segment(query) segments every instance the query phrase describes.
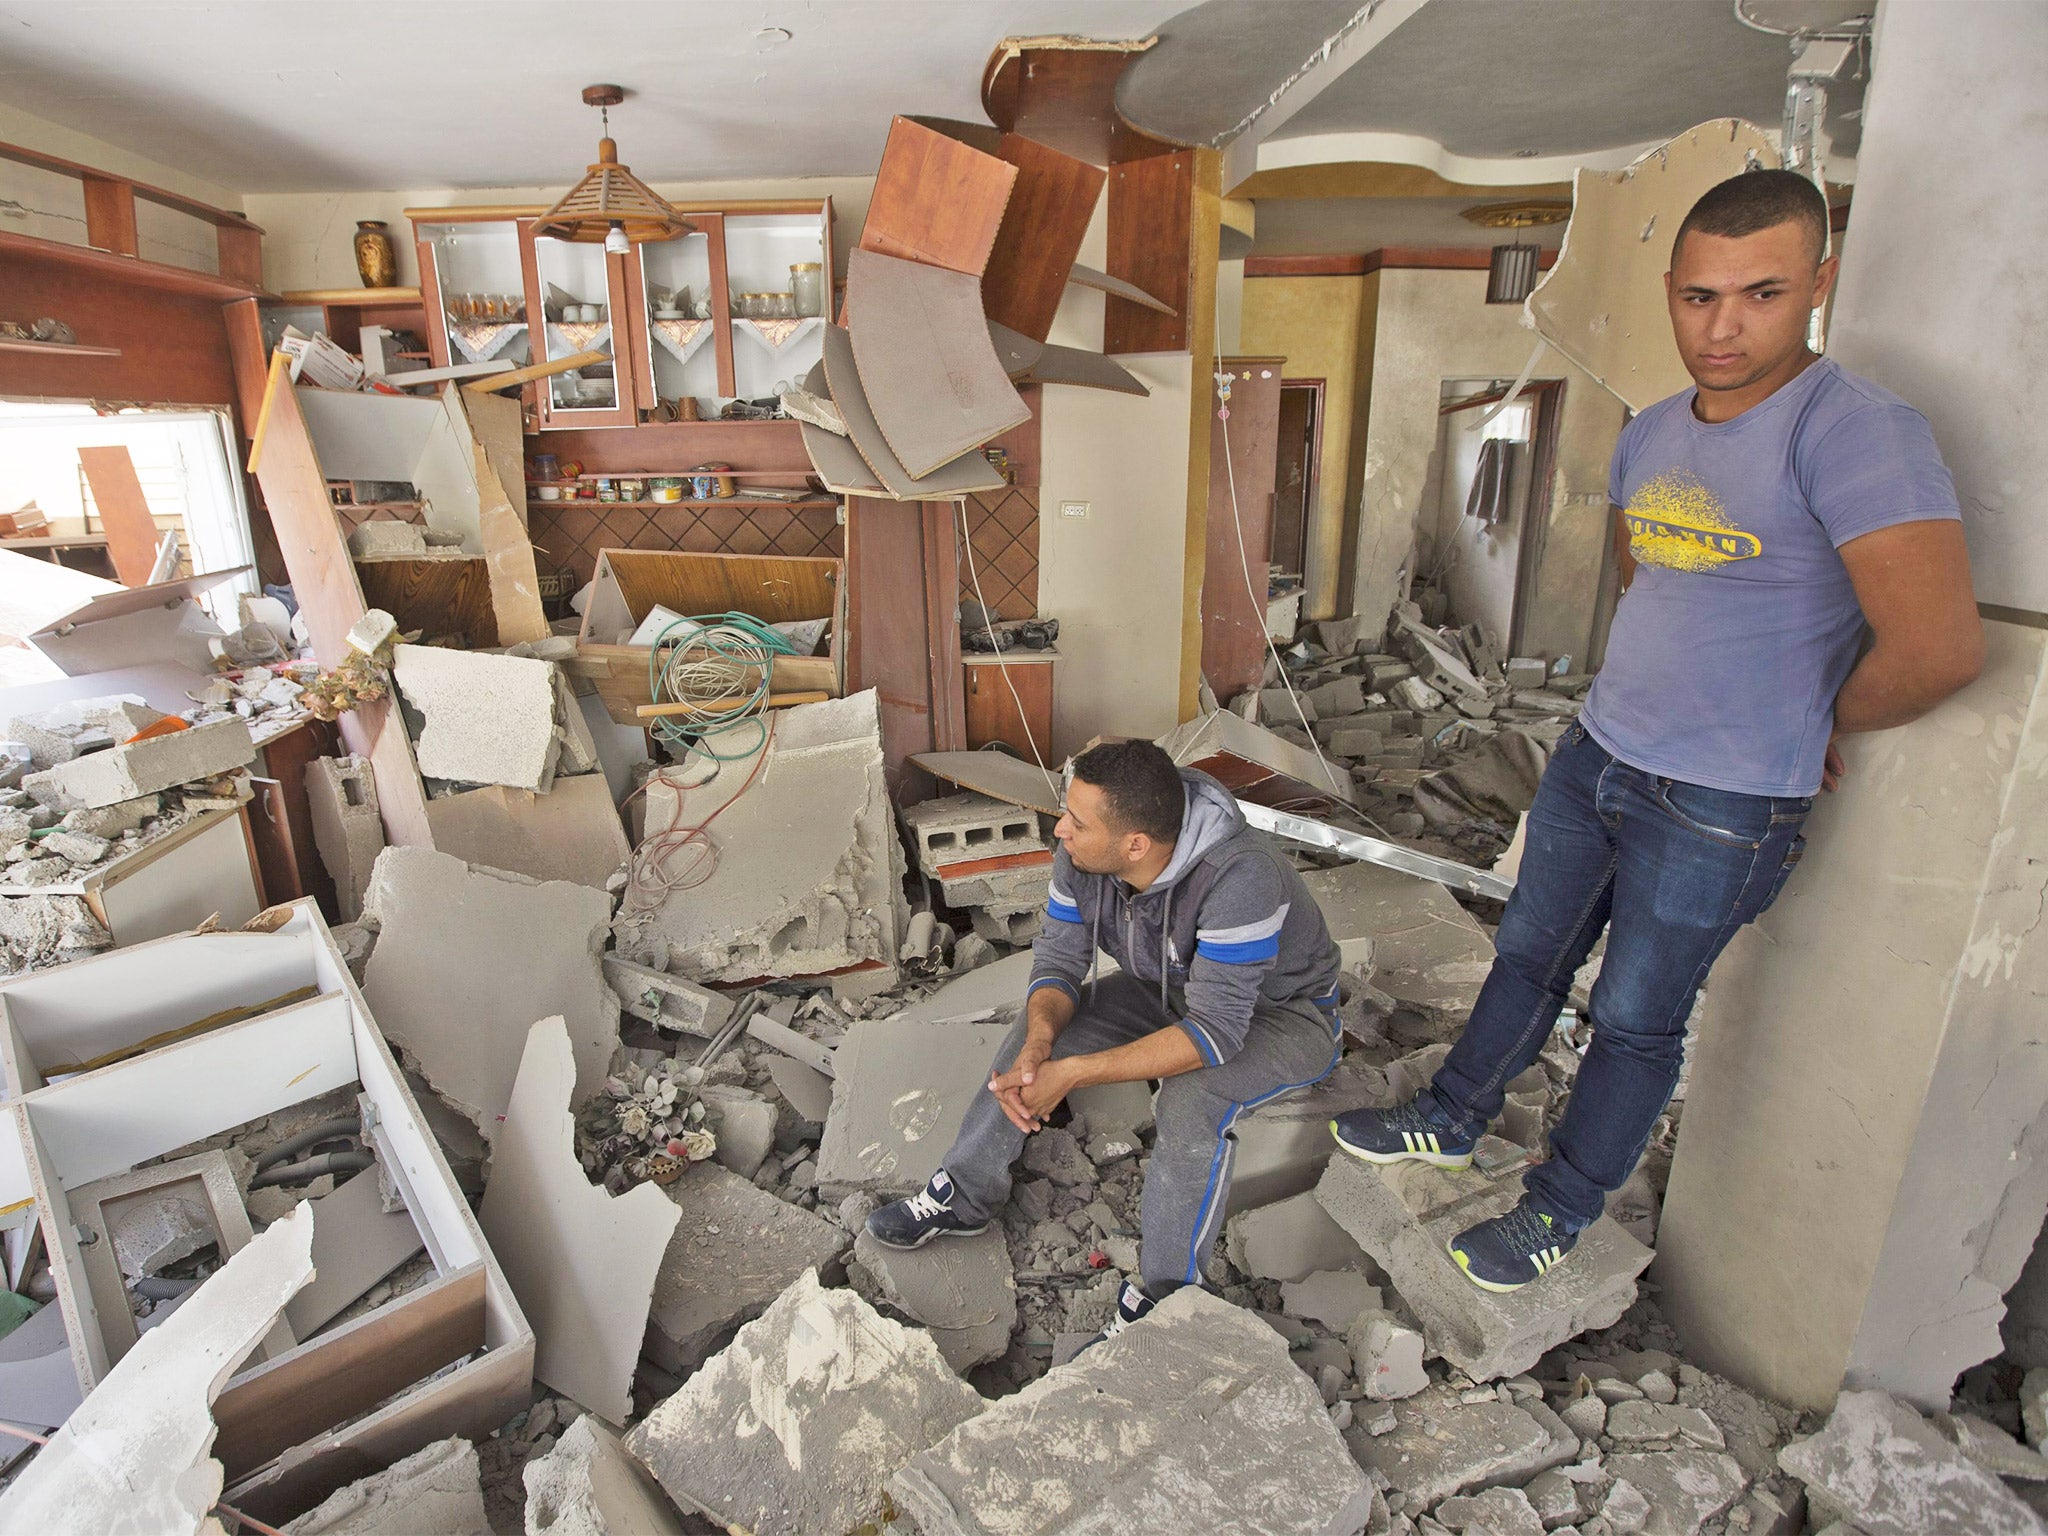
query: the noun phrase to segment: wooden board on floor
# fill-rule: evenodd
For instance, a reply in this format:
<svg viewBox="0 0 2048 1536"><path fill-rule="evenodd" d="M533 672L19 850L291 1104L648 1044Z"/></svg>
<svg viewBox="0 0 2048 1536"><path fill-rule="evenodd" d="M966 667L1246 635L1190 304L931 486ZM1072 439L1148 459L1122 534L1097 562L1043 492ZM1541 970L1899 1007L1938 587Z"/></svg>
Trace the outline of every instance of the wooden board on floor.
<svg viewBox="0 0 2048 1536"><path fill-rule="evenodd" d="M118 444L103 446L82 446L76 451L93 495L96 512L108 539L108 552L120 581L126 586L137 587L147 584L154 568L159 537L127 447Z"/></svg>
<svg viewBox="0 0 2048 1536"><path fill-rule="evenodd" d="M363 593L327 493L326 482L297 396L284 369L273 368L267 387L263 419L251 463L310 634L314 655L324 668L337 665L348 656L347 633L366 610ZM340 717L341 735L351 751L372 761L388 842L395 845L432 846L424 790L402 722L388 698L364 704Z"/></svg>
<svg viewBox="0 0 2048 1536"><path fill-rule="evenodd" d="M911 476L925 476L1029 419L1030 411L1008 377L990 339L977 280L959 274L861 250L850 256L845 323L864 392L887 443Z"/></svg>
<svg viewBox="0 0 2048 1536"><path fill-rule="evenodd" d="M979 277L985 269L1018 174L1016 167L901 115L892 122L859 243L859 249Z"/></svg>

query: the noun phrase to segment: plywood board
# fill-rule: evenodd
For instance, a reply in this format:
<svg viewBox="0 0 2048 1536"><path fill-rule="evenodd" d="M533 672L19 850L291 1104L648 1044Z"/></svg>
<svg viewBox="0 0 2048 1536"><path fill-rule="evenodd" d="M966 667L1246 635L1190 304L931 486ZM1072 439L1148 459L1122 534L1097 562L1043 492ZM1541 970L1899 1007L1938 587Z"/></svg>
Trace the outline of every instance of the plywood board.
<svg viewBox="0 0 2048 1536"><path fill-rule="evenodd" d="M1083 349L1047 344L1018 378L1018 382L1030 384L1064 384L1098 389L1142 397L1149 395L1149 389L1131 373L1109 357Z"/></svg>
<svg viewBox="0 0 2048 1536"><path fill-rule="evenodd" d="M1100 197L1106 174L1102 169L1013 132L1000 137L996 156L1017 168L1017 178L981 280L987 318L1041 342L1050 331L1072 267Z"/></svg>
<svg viewBox="0 0 2048 1536"><path fill-rule="evenodd" d="M1636 411L1691 386L1673 336L1663 281L1677 229L1694 202L1714 185L1749 168L1777 169L1781 159L1762 129L1738 119L1724 118L1700 124L1616 172L1580 170L1575 174L1573 210L1557 260L1524 304L1525 321L1546 341Z"/></svg>
<svg viewBox="0 0 2048 1536"><path fill-rule="evenodd" d="M826 325L823 338L825 370L829 397L838 405L848 425L851 447L882 486L880 494L895 500L951 499L975 491L1002 488L1006 483L981 452L971 450L924 476L914 476L906 469L883 433L863 388L848 333L838 326ZM811 442L808 433L820 430L806 424L806 443ZM850 440L833 438L842 445Z"/></svg>
<svg viewBox="0 0 2048 1536"><path fill-rule="evenodd" d="M325 667L335 667L348 656L347 633L365 612L364 597L325 488L325 465L317 455L299 397L282 370L272 370L262 431L251 462L310 635L314 656ZM350 750L372 762L388 842L401 846L430 844L425 795L401 721L388 699L369 702L342 715L339 728ZM438 402L398 401L439 413Z"/></svg>
<svg viewBox="0 0 2048 1536"><path fill-rule="evenodd" d="M1027 373L1045 351L1045 344L991 320L989 324L990 337L1007 375L1014 380Z"/></svg>
<svg viewBox="0 0 2048 1536"><path fill-rule="evenodd" d="M500 644L509 645L546 638L551 632L539 597L539 580L524 507L524 472L516 456L517 437L513 437L512 483L506 484L500 464L507 447L501 442L495 452L479 435L470 413L509 405L517 416L516 402L467 398L451 384L441 396L454 437L467 444L467 474L475 496L465 515L473 509L476 549L487 561L489 598L496 615ZM465 528L465 549L472 531Z"/></svg>
<svg viewBox="0 0 2048 1536"><path fill-rule="evenodd" d="M858 248L978 277L987 265L1018 173L1015 167L901 115L891 125Z"/></svg>
<svg viewBox="0 0 2048 1536"><path fill-rule="evenodd" d="M632 854L604 773L557 777L545 795L496 785L429 801L428 813L437 849L470 863L505 870L539 880L561 880L602 889Z"/></svg>
<svg viewBox="0 0 2048 1536"><path fill-rule="evenodd" d="M1029 419L1029 409L1010 382L989 338L978 283L964 275L864 251L851 254L845 311L846 325L863 390L887 442L910 475L924 476Z"/></svg>
<svg viewBox="0 0 2048 1536"><path fill-rule="evenodd" d="M366 558L356 562L356 574L368 606L390 612L402 633L419 632L426 643L453 636L464 649L493 649L503 643L491 599L489 571L483 557L429 558Z"/></svg>
<svg viewBox="0 0 2048 1536"><path fill-rule="evenodd" d="M479 1215L483 1229L536 1334L535 1375L545 1384L621 1427L633 1411L631 1387L657 1274L682 1210L653 1184L641 1184L618 1198L590 1182L577 1157L572 1102L578 1074L567 1031L558 1016L531 1026L503 1125L494 1141L491 1178Z"/></svg>
<svg viewBox="0 0 2048 1536"><path fill-rule="evenodd" d="M1132 283L1079 263L1073 263L1070 269L1068 280L1071 284L1096 290L1125 300L1167 315L1176 314L1171 307Z"/></svg>
<svg viewBox="0 0 2048 1536"><path fill-rule="evenodd" d="M138 587L148 584L155 565L159 537L127 447L116 444L103 446L83 446L77 449L78 457L92 491L96 512L108 539L108 553L124 586Z"/></svg>
<svg viewBox="0 0 2048 1536"><path fill-rule="evenodd" d="M915 753L910 760L942 780L1052 816L1061 815L1063 795L1060 777L1035 764L995 751Z"/></svg>

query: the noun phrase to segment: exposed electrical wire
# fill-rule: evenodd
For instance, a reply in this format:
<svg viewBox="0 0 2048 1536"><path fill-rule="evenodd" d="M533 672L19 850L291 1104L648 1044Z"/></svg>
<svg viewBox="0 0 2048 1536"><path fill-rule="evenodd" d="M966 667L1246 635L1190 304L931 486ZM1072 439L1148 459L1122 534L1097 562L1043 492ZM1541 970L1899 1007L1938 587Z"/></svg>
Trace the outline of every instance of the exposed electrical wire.
<svg viewBox="0 0 2048 1536"><path fill-rule="evenodd" d="M667 827L649 831L632 851L622 906L628 915L651 911L661 906L673 892L697 888L708 882L719 866L721 849L708 830L722 813L746 794L766 768L773 740L773 716L760 716L762 737L752 768L739 790L700 822L685 827L681 811L685 791L715 783L725 763L737 757L720 757L695 744L687 749L715 765L711 777L688 785L671 778L667 769L659 769L626 797L626 803L643 794L657 781L676 795L676 808Z"/></svg>
<svg viewBox="0 0 2048 1536"><path fill-rule="evenodd" d="M762 722L771 688L774 657L797 653L788 637L751 616L735 612L679 618L664 626L656 637L649 657L649 689L654 703L679 702L705 706L686 716L657 718L652 728L657 738L678 751L696 753L718 761L736 761L765 745L766 729ZM750 720L764 733L748 751L723 753L703 745L703 737Z"/></svg>

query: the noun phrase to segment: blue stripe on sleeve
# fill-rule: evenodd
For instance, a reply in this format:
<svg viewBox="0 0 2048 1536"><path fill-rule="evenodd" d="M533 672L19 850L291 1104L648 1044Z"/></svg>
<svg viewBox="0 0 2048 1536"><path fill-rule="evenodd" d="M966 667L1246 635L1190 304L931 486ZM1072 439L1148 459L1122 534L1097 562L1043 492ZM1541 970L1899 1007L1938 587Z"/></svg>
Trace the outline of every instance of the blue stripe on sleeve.
<svg viewBox="0 0 2048 1536"><path fill-rule="evenodd" d="M1059 976L1045 976L1032 981L1027 988L1027 998L1038 989L1045 986L1057 986L1079 1001L1079 993L1072 983Z"/></svg>
<svg viewBox="0 0 2048 1536"><path fill-rule="evenodd" d="M1213 943L1204 941L1197 944L1197 955L1217 962L1229 964L1249 964L1275 958L1279 952L1280 940L1277 932L1267 937L1240 943Z"/></svg>
<svg viewBox="0 0 2048 1536"><path fill-rule="evenodd" d="M1203 1031L1188 1018L1177 1021L1190 1038L1197 1046L1198 1051L1206 1065L1213 1067L1221 1064L1221 1058Z"/></svg>
<svg viewBox="0 0 2048 1536"><path fill-rule="evenodd" d="M1056 897L1048 900L1046 914L1054 920L1078 925L1081 921L1081 914L1078 906L1060 901Z"/></svg>

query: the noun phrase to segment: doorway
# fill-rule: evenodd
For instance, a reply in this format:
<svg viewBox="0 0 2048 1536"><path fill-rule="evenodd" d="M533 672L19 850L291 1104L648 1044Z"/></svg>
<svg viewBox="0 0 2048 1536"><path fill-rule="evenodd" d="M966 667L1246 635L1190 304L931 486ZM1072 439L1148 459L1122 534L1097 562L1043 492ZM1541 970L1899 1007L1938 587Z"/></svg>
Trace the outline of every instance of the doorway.
<svg viewBox="0 0 2048 1536"><path fill-rule="evenodd" d="M1318 497L1321 437L1325 381L1321 379L1283 379L1280 392L1275 496L1270 561L1283 572L1305 576L1308 555L1307 530Z"/></svg>

